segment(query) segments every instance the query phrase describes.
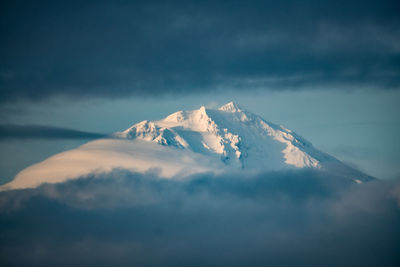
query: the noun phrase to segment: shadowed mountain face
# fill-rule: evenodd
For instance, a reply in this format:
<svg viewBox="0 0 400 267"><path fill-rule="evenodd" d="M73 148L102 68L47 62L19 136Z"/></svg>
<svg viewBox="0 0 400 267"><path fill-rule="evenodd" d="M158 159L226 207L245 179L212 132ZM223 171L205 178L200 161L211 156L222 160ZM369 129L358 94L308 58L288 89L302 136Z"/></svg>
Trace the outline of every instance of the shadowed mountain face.
<svg viewBox="0 0 400 267"><path fill-rule="evenodd" d="M155 121L143 121L136 124L124 131L115 133L113 139L100 139L86 144L76 149L58 154L38 164L32 166L20 172L12 182L3 186L4 189L35 187L43 183L54 183L61 182L93 173L106 173L115 168L144 172L154 169L158 170L161 177L182 177L196 173L209 172L217 173L243 171L241 172L275 171L288 170L302 168L311 168L330 172L358 183L370 180L370 177L344 164L335 158L318 150L309 142L297 134L283 126L270 123L259 116L244 110L237 104L231 102L216 109L207 109L203 107L197 110L185 111L178 111L161 120Z"/></svg>

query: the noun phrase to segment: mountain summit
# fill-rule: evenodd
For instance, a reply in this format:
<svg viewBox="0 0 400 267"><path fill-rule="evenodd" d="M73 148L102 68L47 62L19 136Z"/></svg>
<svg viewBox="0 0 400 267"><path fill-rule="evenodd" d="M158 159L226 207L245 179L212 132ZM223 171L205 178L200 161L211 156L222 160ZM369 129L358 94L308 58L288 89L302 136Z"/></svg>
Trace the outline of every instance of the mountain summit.
<svg viewBox="0 0 400 267"><path fill-rule="evenodd" d="M234 112L238 112L242 111L238 104L235 104L237 103L231 101L231 102L228 103L220 107L219 110L223 111Z"/></svg>
<svg viewBox="0 0 400 267"><path fill-rule="evenodd" d="M332 159L329 156L314 149L312 145L298 135L284 127L266 121L259 116L241 109L237 104L230 102L217 110L207 109L203 106L196 110L176 112L161 120L152 122L144 121L136 124L124 131L114 135L123 139L148 141L163 145L191 151L200 154L218 158L227 166L243 168L252 168L274 170L288 168L292 166L301 168L306 167L321 168L321 162Z"/></svg>
<svg viewBox="0 0 400 267"><path fill-rule="evenodd" d="M107 172L117 168L141 172L156 170L161 177L180 177L203 172L258 171L276 171L300 168L313 168L329 171L357 182L368 181L370 177L344 164L335 158L314 148L312 144L294 132L281 125L277 125L267 121L257 115L243 109L234 102L230 102L217 109L208 109L203 106L195 110L176 112L158 121L143 121L136 124L123 131L113 134L113 138L96 140L88 143L76 149L64 152L53 156L20 172L14 180L1 187L5 189L36 187L42 183L55 183L81 177L92 173Z"/></svg>

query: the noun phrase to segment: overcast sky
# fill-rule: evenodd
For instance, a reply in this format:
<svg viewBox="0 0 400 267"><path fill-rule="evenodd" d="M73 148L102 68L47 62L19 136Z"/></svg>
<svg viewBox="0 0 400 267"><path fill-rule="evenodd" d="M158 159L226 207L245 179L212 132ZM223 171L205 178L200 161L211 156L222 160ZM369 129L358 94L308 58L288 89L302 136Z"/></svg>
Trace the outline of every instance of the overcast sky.
<svg viewBox="0 0 400 267"><path fill-rule="evenodd" d="M36 100L59 94L78 97L123 97L131 95L143 95L156 97L167 94L198 94L228 88L248 91L256 88L276 90L287 88L366 87L372 87L385 90L399 87L400 49L400 4L396 1L357 1L132 1L3 1L0 16L1 29L0 68L1 102L28 99Z"/></svg>

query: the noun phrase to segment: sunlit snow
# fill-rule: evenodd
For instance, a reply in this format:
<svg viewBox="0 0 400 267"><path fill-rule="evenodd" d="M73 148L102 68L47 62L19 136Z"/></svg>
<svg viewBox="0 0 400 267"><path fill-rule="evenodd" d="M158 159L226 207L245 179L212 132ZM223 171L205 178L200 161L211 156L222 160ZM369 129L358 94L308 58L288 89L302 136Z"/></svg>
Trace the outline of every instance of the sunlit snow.
<svg viewBox="0 0 400 267"><path fill-rule="evenodd" d="M244 110L235 103L231 102L217 109L207 109L203 106L196 110L176 112L158 121L143 121L136 124L124 131L115 133L112 138L93 141L78 148L55 155L46 160L25 169L18 174L13 181L3 186L2 189L28 188L37 186L43 183L57 183L94 173L108 172L115 168L119 168L142 172L154 170L158 172L160 176L165 178L180 177L203 172L248 171L275 171L307 167L321 169L329 169L349 177L357 182L367 179L367 176L345 165L333 157L314 148L311 143L285 127L268 122L259 116Z"/></svg>

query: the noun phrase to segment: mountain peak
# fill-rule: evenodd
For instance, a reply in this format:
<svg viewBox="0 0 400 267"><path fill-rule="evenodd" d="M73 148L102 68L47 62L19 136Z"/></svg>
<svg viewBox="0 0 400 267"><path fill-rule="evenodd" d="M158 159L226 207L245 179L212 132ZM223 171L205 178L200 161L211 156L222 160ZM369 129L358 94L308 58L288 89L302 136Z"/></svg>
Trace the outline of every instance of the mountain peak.
<svg viewBox="0 0 400 267"><path fill-rule="evenodd" d="M241 107L236 103L232 101L220 107L219 110L223 111L232 112L238 112L242 111Z"/></svg>
<svg viewBox="0 0 400 267"><path fill-rule="evenodd" d="M86 176L92 173L107 172L115 168L131 170L136 172L159 171L161 177L181 177L203 172L219 172L244 170L255 171L271 171L290 170L294 168L311 168L324 170L331 170L339 176L349 178L356 182L369 181L370 177L342 163L335 158L316 149L307 141L292 131L284 127L268 122L259 116L243 110L235 102L229 102L218 109L207 109L203 106L195 110L184 110L176 112L161 120L151 121L145 120L135 124L124 131L115 133L115 139L101 139L87 143L76 149L58 154L20 172L13 181L3 186L0 190L35 187L43 183L55 183Z"/></svg>

